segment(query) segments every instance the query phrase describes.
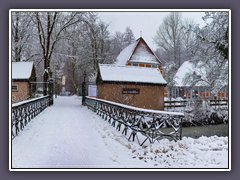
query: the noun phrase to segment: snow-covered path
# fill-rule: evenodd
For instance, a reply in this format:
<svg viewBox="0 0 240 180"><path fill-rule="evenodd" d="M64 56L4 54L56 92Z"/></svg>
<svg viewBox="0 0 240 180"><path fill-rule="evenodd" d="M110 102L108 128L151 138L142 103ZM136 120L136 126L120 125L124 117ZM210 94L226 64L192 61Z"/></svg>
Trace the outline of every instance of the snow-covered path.
<svg viewBox="0 0 240 180"><path fill-rule="evenodd" d="M100 122L96 122L96 117L99 121L99 117L94 114L89 110L86 110L86 107L80 106L81 102L79 98L75 96L71 97L58 97L55 101L54 106L47 109L30 123L27 126L12 142L12 157L13 167L69 167L77 168L92 167L110 167L119 166L119 164L116 160L116 155L107 148L101 135L97 129L97 123L106 123L101 120ZM131 158L128 153L123 156ZM119 149L124 147L115 147Z"/></svg>
<svg viewBox="0 0 240 180"><path fill-rule="evenodd" d="M81 103L80 98L76 96L70 97L57 97L53 106L48 108L29 123L25 128L12 142L12 168L126 168L138 168L142 167L157 168L200 168L228 168L228 141L227 137L203 137L196 140L191 138L183 138L183 140L176 142L165 140L158 144L158 143L144 147L140 147L136 142L128 142L125 137L94 113L85 107L80 105Z"/></svg>

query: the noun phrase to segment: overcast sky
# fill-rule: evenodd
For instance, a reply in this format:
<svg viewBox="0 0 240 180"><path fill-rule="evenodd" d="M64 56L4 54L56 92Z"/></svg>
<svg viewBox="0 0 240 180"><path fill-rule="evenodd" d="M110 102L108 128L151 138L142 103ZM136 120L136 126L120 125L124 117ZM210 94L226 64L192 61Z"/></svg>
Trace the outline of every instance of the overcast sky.
<svg viewBox="0 0 240 180"><path fill-rule="evenodd" d="M158 28L162 22L162 20L170 13L168 12L99 12L98 14L103 21L109 23L109 29L111 33L112 34L113 34L117 31L124 32L127 26L128 26L132 29L136 39L140 37L140 31L142 35L142 36L152 49L155 50L156 46L154 42L153 43L153 38L155 35ZM202 17L206 14L203 12L182 12L182 17L188 19L192 19L195 23L201 25L199 26L204 25L204 20L203 22Z"/></svg>

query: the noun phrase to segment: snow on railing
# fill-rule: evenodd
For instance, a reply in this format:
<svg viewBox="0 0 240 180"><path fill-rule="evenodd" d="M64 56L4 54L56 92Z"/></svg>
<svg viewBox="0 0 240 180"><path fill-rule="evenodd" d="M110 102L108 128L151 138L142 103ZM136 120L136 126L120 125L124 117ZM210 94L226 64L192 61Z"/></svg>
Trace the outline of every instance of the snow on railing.
<svg viewBox="0 0 240 180"><path fill-rule="evenodd" d="M141 146L148 140L151 144L163 138L166 137L170 138L176 141L182 138L182 121L184 117L184 114L179 112L168 112L164 111L147 109L139 108L114 102L96 98L90 97L86 97L86 104L88 107L110 123L120 131L123 125L123 134L127 135L128 130L132 131L131 132L128 140L132 139L134 142L135 136ZM139 135L143 137L144 138L139 138ZM142 142L139 141L142 139Z"/></svg>
<svg viewBox="0 0 240 180"><path fill-rule="evenodd" d="M53 104L53 101L52 96L42 96L44 97L40 97L28 100L22 101L21 102L12 104L12 118L11 122L12 132L12 139L19 134L20 131L23 130L26 125L36 116L49 106Z"/></svg>
<svg viewBox="0 0 240 180"><path fill-rule="evenodd" d="M41 96L43 97L39 97L35 98L22 101L18 102L19 103L14 103L12 104L12 108L15 107L25 104L33 102L47 97L48 96Z"/></svg>

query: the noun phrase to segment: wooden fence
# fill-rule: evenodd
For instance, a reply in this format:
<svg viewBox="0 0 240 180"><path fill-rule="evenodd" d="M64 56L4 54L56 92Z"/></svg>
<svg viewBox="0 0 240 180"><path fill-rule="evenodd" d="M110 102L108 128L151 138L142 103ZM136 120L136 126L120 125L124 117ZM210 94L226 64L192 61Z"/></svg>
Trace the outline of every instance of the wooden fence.
<svg viewBox="0 0 240 180"><path fill-rule="evenodd" d="M180 101L164 101L164 107L167 109L175 108L179 108L180 107L185 108L187 105L191 100L184 100ZM219 107L220 106L228 106L228 100L221 100L217 99L215 100L207 100L207 103L211 106Z"/></svg>

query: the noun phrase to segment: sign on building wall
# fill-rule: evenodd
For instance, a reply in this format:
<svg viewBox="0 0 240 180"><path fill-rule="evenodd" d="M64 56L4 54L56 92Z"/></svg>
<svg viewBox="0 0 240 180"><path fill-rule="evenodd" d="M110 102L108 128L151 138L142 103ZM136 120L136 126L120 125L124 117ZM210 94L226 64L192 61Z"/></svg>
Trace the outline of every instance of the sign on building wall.
<svg viewBox="0 0 240 180"><path fill-rule="evenodd" d="M88 96L95 97L97 96L97 85L88 85Z"/></svg>
<svg viewBox="0 0 240 180"><path fill-rule="evenodd" d="M122 94L139 94L140 93L140 89L132 89L128 88L124 88L123 87Z"/></svg>

